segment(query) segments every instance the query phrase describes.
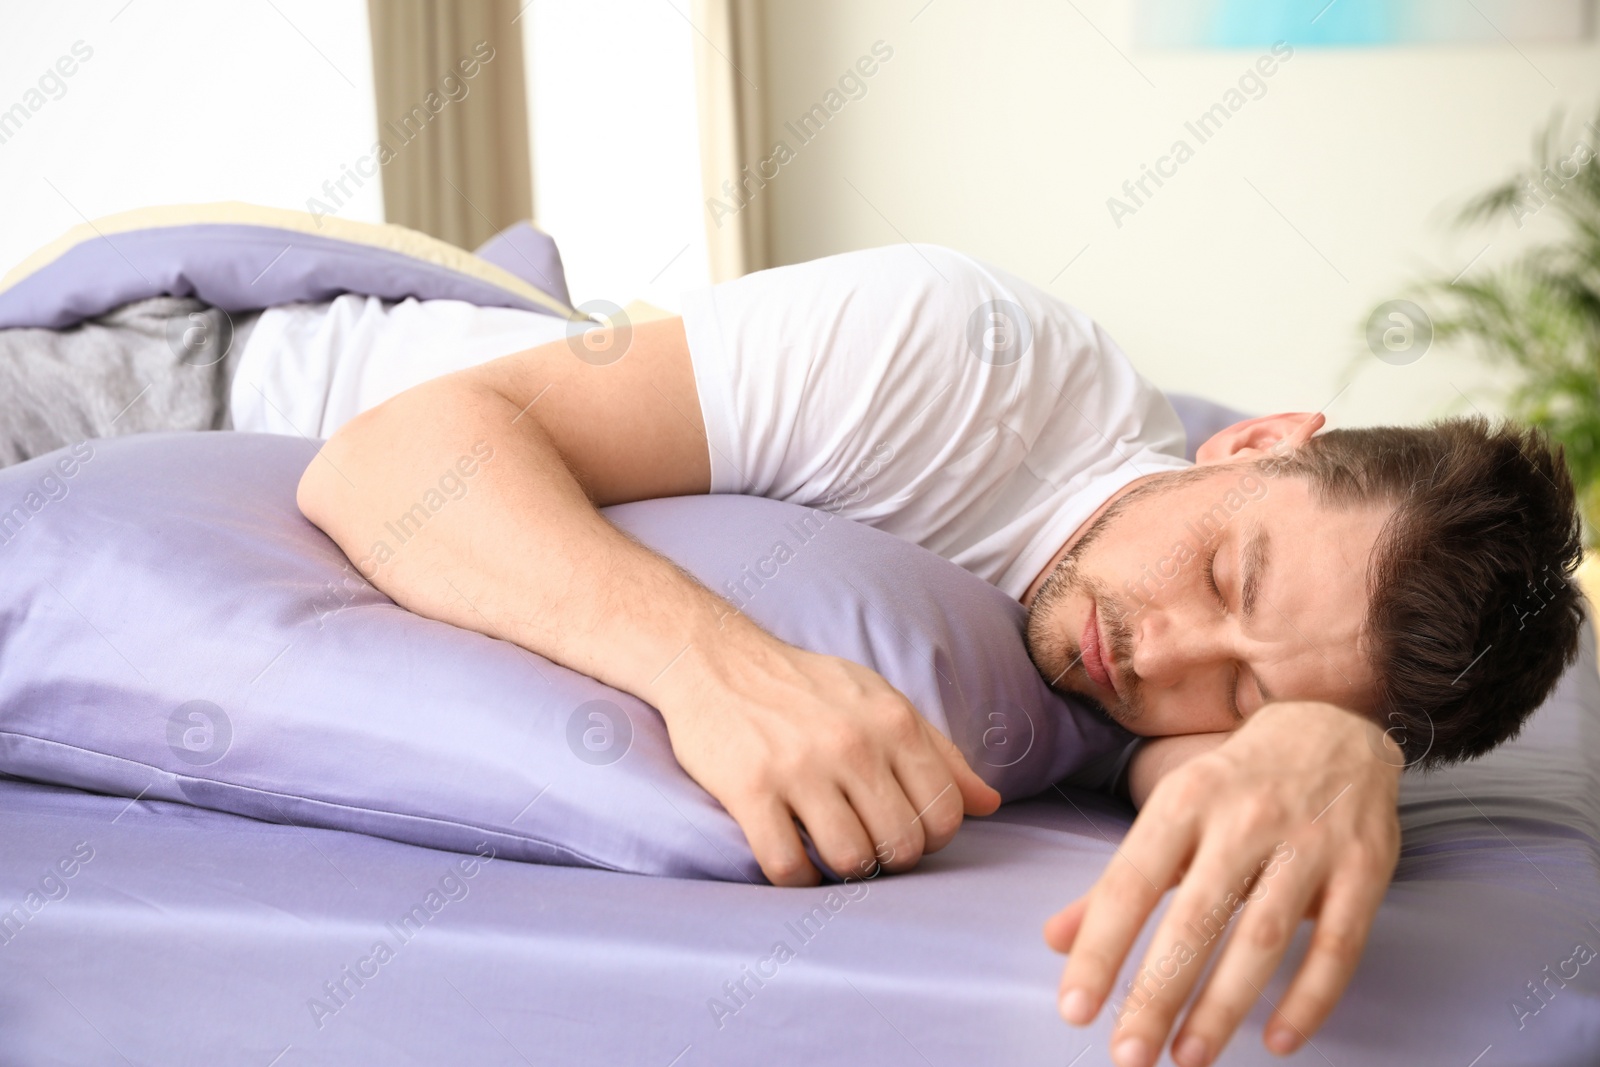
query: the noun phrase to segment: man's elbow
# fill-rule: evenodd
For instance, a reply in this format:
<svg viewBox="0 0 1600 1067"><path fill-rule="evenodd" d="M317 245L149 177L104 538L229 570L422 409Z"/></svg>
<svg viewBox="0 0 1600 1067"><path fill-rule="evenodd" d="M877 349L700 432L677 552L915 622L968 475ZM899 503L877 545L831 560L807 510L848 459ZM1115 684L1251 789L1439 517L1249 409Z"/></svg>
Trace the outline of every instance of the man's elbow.
<svg viewBox="0 0 1600 1067"><path fill-rule="evenodd" d="M306 519L319 527L323 527L327 503L327 487L319 467L323 465L315 458L302 475L297 486L296 501L299 510Z"/></svg>
<svg viewBox="0 0 1600 1067"><path fill-rule="evenodd" d="M341 503L348 503L348 494L351 486L342 472L358 466L359 441L351 440L360 436L368 412L358 416L340 428L323 443L302 474L296 489L296 504L304 517L331 535L330 523L337 518Z"/></svg>
<svg viewBox="0 0 1600 1067"><path fill-rule="evenodd" d="M328 463L320 450L302 475L296 490L296 503L302 515L309 521L330 535L334 535L333 525L337 514L337 496L328 476Z"/></svg>

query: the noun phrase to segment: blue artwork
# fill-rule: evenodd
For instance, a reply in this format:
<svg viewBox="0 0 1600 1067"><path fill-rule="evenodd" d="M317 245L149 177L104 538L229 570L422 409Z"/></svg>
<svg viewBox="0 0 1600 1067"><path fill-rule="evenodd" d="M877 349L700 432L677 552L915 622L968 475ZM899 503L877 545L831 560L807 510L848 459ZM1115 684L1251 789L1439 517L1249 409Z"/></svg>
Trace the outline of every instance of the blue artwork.
<svg viewBox="0 0 1600 1067"><path fill-rule="evenodd" d="M1591 36L1592 3L1586 0L1397 0L1136 0L1136 34L1139 45L1151 47L1206 48L1260 48L1282 40L1296 46L1371 46L1424 44L1581 41Z"/></svg>

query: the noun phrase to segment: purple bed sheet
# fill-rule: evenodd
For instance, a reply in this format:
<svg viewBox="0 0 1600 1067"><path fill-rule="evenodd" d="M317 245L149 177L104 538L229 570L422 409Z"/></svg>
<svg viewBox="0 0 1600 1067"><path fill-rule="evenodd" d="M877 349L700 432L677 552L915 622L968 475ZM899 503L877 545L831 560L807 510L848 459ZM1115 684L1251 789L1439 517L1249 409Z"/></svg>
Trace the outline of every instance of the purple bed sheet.
<svg viewBox="0 0 1600 1067"><path fill-rule="evenodd" d="M864 883L850 899L812 890L648 877L480 859L343 832L272 824L165 802L133 801L12 780L0 784L0 1064L31 1064L633 1064L679 1067L706 1064L1105 1065L1108 1018L1078 1032L1057 1021L1053 1003L1060 962L1039 940L1042 919L1091 883L1131 821L1131 810L1097 794L1061 790L969 823L953 844L911 874ZM1405 784L1403 856L1354 984L1325 1028L1289 1062L1306 1064L1590 1067L1600 1061L1600 960L1578 949L1600 950L1600 712L1591 633L1582 660L1518 741L1477 763ZM1220 1063L1270 1064L1258 1036L1286 982L1279 974Z"/></svg>

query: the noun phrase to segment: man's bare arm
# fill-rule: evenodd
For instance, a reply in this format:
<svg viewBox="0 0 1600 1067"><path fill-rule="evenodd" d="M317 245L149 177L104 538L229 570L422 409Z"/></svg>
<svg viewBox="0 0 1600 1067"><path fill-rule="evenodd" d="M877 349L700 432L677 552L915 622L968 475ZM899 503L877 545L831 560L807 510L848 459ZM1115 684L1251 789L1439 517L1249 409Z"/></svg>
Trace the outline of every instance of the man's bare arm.
<svg viewBox="0 0 1600 1067"><path fill-rule="evenodd" d="M765 873L777 884L810 884L817 879L793 820L799 818L826 863L838 872L904 869L951 839L964 813L991 812L1000 799L904 698L876 673L857 664L800 650L771 637L676 566L622 534L596 508L639 499L708 492L711 472L701 411L680 319L638 325L624 357L604 365L580 358L567 342L556 342L423 384L357 417L330 439L299 485L301 511L335 540L379 588L412 611L510 641L644 699L662 712L679 762L740 822ZM381 565L370 550L463 457L485 455L464 496L450 500ZM590 352L618 342L608 331L589 334Z"/></svg>
<svg viewBox="0 0 1600 1067"><path fill-rule="evenodd" d="M1143 808L1155 787L1162 778L1195 757L1211 751L1231 737L1229 732L1191 734L1150 738L1140 743L1129 760L1126 778L1129 797L1135 808Z"/></svg>

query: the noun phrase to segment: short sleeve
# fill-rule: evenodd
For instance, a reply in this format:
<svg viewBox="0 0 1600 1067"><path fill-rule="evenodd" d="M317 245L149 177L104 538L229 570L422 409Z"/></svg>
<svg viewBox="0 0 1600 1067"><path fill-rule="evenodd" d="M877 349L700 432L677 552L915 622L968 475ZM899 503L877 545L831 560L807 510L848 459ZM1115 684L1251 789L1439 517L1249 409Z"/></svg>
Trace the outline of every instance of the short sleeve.
<svg viewBox="0 0 1600 1067"><path fill-rule="evenodd" d="M1141 475L1185 466L1183 429L1163 396L1138 374L1117 346L1085 315L1034 286L944 247L907 244L840 255L757 273L685 296L682 315L707 432L714 492L750 493L831 510L921 544L1019 598L1059 548L1104 500Z"/></svg>

